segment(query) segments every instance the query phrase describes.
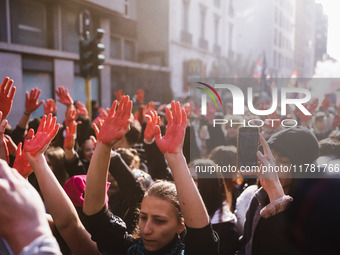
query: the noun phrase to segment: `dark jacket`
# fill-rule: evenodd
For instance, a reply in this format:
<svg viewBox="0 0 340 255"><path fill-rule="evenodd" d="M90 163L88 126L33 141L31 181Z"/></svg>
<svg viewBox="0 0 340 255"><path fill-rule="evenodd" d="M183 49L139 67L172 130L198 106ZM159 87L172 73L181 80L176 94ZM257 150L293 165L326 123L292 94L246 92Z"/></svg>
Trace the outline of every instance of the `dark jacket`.
<svg viewBox="0 0 340 255"><path fill-rule="evenodd" d="M241 250L236 253L238 254L251 255L285 255L298 254L296 249L289 240L286 227L287 223L286 210L280 211L273 215L267 218L262 217L264 209L269 203L269 199L266 191L261 187L254 195L250 203L246 216L243 235L241 239Z"/></svg>
<svg viewBox="0 0 340 255"><path fill-rule="evenodd" d="M135 239L127 232L125 223L118 217L111 213L104 207L102 210L95 214L90 216L86 216L85 221L85 226L91 235L91 237L97 244L100 251L105 254L125 255L130 247L138 242L140 239ZM212 229L210 224L201 229L197 229L187 228L187 232L183 240L183 244L185 245L185 250L184 254L189 255L199 255L201 254L218 255L218 236ZM176 247L172 246L166 248L169 249L162 254L170 252ZM151 255L152 253L147 253Z"/></svg>

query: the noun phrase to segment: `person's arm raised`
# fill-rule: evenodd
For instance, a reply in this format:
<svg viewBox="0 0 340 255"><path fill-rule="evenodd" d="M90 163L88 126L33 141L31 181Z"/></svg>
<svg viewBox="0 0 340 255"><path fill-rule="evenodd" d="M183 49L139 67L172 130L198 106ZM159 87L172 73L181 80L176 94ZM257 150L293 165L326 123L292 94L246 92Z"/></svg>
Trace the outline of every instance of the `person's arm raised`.
<svg viewBox="0 0 340 255"><path fill-rule="evenodd" d="M50 113L46 119L46 115L44 115L35 136L33 129L30 129L26 138L24 146L24 150L35 173L42 193L48 209L52 216L56 227L63 238L71 250L75 254L99 254L95 243L90 239L90 235L85 229L79 219L76 211L71 201L58 182L52 171L49 167L43 154L57 133L59 128L59 124L56 124L56 117L52 117Z"/></svg>
<svg viewBox="0 0 340 255"><path fill-rule="evenodd" d="M203 228L209 224L209 217L202 199L192 179L182 151L183 143L187 121L185 110L181 108L180 103L172 101L171 104L171 111L166 107L166 115L168 120L168 124L165 136L161 138L160 129L157 125L155 133L156 143L160 150L164 155L168 163L173 175L184 220L186 225L191 228Z"/></svg>
<svg viewBox="0 0 340 255"><path fill-rule="evenodd" d="M107 177L111 150L114 144L128 132L129 128L129 120L131 113L132 105L132 101L130 101L128 96L123 96L116 112L117 101L114 101L108 114L108 116L105 120L98 134L98 141L93 155L91 159L87 175L87 178L83 211L87 215L92 215L100 211L105 206L106 187Z"/></svg>

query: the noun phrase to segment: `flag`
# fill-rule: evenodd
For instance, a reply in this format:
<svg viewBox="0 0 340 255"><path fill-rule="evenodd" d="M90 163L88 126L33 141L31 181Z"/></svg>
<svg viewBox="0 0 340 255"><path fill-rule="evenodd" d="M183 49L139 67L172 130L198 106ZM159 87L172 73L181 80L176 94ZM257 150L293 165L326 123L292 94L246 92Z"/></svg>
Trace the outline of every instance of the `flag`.
<svg viewBox="0 0 340 255"><path fill-rule="evenodd" d="M260 60L258 60L255 66L253 74L253 78L258 79L260 79L262 75L262 72L263 68L262 64Z"/></svg>
<svg viewBox="0 0 340 255"><path fill-rule="evenodd" d="M294 70L289 80L287 87L297 87L297 72L298 71Z"/></svg>

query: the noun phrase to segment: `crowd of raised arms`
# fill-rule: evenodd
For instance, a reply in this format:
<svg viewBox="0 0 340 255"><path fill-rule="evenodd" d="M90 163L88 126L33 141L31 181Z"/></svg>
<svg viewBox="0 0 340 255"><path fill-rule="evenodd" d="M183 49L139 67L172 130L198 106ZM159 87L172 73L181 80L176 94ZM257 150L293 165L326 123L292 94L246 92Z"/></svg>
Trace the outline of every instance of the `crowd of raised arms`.
<svg viewBox="0 0 340 255"><path fill-rule="evenodd" d="M224 105L222 118L213 105L208 105L208 115L202 116L194 102L181 102L173 101L167 105L144 101L144 92L140 89L131 99L120 90L115 94L116 98L109 109L104 109L93 103L91 117L82 101L74 102L67 89L61 86L55 91L58 101L66 106L65 121L59 124L56 117L57 108L54 99L40 100L40 91L37 87L26 93L25 109L18 123L8 123L6 118L10 113L16 90L12 80L6 76L0 88L0 254L165 254L209 255L254 254L339 254L340 226L339 216L340 180L340 108L327 97L320 103L315 98L305 105L312 116L302 114L299 109L287 108L287 116L280 117L277 111L262 120L287 118L296 120L297 126L288 128L282 127L279 122L264 123L259 136L260 148L257 154L259 166L293 166L301 172L309 173L296 178L289 172L260 172L253 176L242 175L238 173L226 175L213 171L208 173L195 170L221 166L235 166L237 157L237 126L224 125L212 126L213 118L235 119L235 123L240 123L236 116L231 115L232 105ZM271 104L258 98L253 102L257 109L268 109ZM30 115L43 104L45 115L34 119ZM242 118L253 119L252 114L246 113Z"/></svg>

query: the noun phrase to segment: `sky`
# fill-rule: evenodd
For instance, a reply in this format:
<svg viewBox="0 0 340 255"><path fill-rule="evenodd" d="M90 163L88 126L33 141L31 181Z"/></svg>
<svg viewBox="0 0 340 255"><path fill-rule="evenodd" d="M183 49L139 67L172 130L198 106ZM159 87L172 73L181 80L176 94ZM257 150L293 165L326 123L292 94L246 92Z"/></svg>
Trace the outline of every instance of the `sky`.
<svg viewBox="0 0 340 255"><path fill-rule="evenodd" d="M328 54L332 57L340 61L340 7L340 1L336 0L316 0L317 3L321 3L323 6L324 12L328 17Z"/></svg>

